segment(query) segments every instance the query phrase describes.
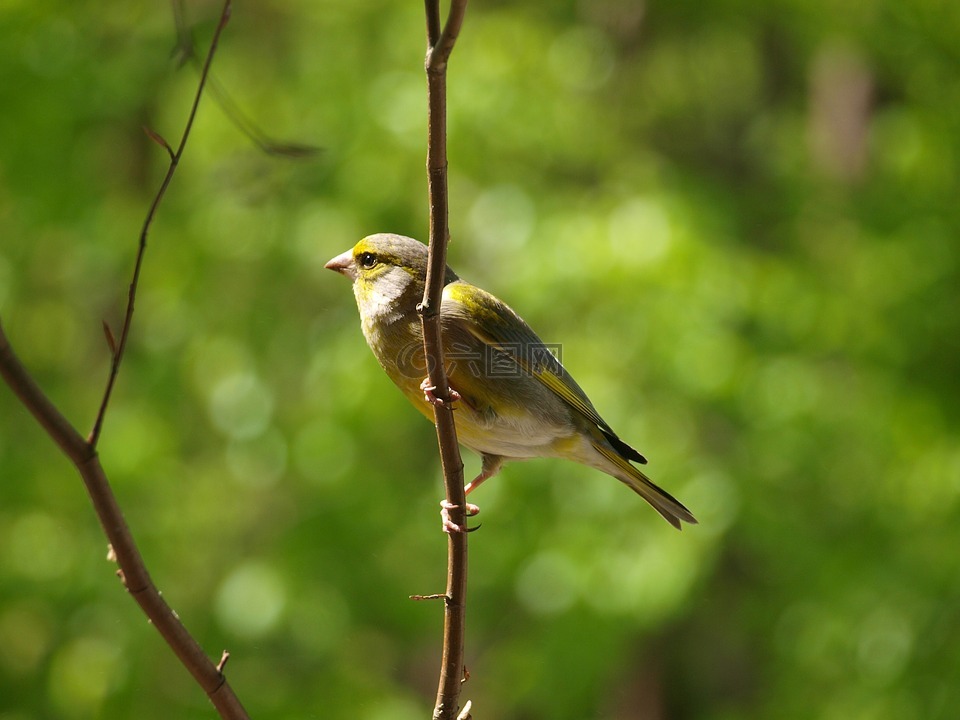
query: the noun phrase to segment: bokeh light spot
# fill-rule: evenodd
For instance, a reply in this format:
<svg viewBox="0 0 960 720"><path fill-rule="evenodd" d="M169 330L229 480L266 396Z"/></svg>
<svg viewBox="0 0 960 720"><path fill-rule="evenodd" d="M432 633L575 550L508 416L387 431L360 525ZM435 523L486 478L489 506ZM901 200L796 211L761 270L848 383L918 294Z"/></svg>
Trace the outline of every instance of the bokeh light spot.
<svg viewBox="0 0 960 720"><path fill-rule="evenodd" d="M548 58L550 70L559 82L575 90L590 90L603 84L610 78L615 62L609 38L597 28L585 26L578 26L560 35L551 43Z"/></svg>
<svg viewBox="0 0 960 720"><path fill-rule="evenodd" d="M523 190L513 185L501 185L487 190L478 197L469 212L468 219L471 230L485 246L516 249L522 247L528 240L532 232L536 218L536 213L532 202Z"/></svg>
<svg viewBox="0 0 960 720"><path fill-rule="evenodd" d="M286 591L279 575L266 565L258 562L248 562L235 569L224 581L217 596L216 607L218 620L228 630L238 635L248 637L261 637L275 627L283 612L286 602Z"/></svg>
<svg viewBox="0 0 960 720"><path fill-rule="evenodd" d="M256 437L265 431L270 421L274 403L272 394L262 383L258 377L251 373L239 373L225 378L215 385L209 397L209 412L215 426L224 434L235 439L248 439Z"/></svg>
<svg viewBox="0 0 960 720"><path fill-rule="evenodd" d="M46 653L52 637L52 629L48 620L36 605L12 605L4 608L0 613L0 647L4 648L0 656L0 663L6 672L15 676L32 673Z"/></svg>
<svg viewBox="0 0 960 720"><path fill-rule="evenodd" d="M611 249L617 252L618 260L637 267L654 264L664 258L669 251L672 240L670 220L664 207L656 200L644 198L635 198L615 208L609 217L608 236Z"/></svg>
<svg viewBox="0 0 960 720"><path fill-rule="evenodd" d="M77 639L62 647L52 660L49 678L49 694L61 717L70 718L81 718L98 717L100 708L111 687L119 683L124 674L121 654L116 647L96 637L86 637Z"/></svg>
<svg viewBox="0 0 960 720"><path fill-rule="evenodd" d="M271 428L261 435L250 439L234 439L227 448L227 464L234 478L246 485L253 487L266 487L275 484L283 475L287 466L287 442L278 430Z"/></svg>
<svg viewBox="0 0 960 720"><path fill-rule="evenodd" d="M16 569L22 576L35 580L50 580L61 577L70 570L75 558L75 547L69 532L61 521L43 512L33 512L17 517L8 528L3 550L9 567Z"/></svg>
<svg viewBox="0 0 960 720"><path fill-rule="evenodd" d="M553 615L567 610L576 600L578 592L578 576L577 569L569 559L558 553L547 551L536 554L518 575L516 589L518 598L532 612L545 615Z"/></svg>

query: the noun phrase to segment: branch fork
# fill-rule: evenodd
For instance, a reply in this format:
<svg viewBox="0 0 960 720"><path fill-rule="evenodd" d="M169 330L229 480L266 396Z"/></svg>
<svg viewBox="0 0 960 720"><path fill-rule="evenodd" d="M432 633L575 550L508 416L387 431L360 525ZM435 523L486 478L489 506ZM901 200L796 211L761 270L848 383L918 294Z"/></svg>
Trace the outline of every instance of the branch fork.
<svg viewBox="0 0 960 720"><path fill-rule="evenodd" d="M116 573L128 592L211 701L221 717L227 720L250 720L248 715L222 673L229 653L224 653L218 665L214 665L163 598L151 579L102 466L96 448L129 335L148 231L185 148L219 38L230 16L231 0L225 0L219 22L212 38L199 84L179 146L175 153L161 136L149 129L146 134L167 150L170 160L169 168L154 198L143 225L123 324L118 339L108 324L103 323L103 331L111 356L110 373L91 434L85 439L43 392L14 352L0 324L0 376L79 472L109 544L106 559L119 565Z"/></svg>

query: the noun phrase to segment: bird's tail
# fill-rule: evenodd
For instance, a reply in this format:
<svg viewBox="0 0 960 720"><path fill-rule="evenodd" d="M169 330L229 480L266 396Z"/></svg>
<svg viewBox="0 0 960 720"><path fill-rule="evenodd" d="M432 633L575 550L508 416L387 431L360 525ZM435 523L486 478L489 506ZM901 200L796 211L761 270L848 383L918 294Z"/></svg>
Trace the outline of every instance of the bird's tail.
<svg viewBox="0 0 960 720"><path fill-rule="evenodd" d="M592 446L615 467L606 470L615 477L626 484L644 499L672 525L678 529L682 529L681 521L691 524L697 524L697 520L685 506L668 493L652 482L647 476L619 454L616 450L607 443L596 442Z"/></svg>

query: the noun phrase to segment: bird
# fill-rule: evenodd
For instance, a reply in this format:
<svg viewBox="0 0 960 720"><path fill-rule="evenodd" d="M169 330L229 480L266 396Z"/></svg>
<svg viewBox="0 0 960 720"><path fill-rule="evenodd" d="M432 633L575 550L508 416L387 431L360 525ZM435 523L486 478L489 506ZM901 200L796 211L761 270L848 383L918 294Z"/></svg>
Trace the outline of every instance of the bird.
<svg viewBox="0 0 960 720"><path fill-rule="evenodd" d="M464 488L467 496L499 471L504 462L544 457L564 458L601 471L626 484L678 530L682 523L697 524L693 514L679 501L651 481L635 464L647 464L646 457L622 440L596 410L589 398L544 342L517 313L497 297L464 281L447 265L440 308L441 340L459 442L482 457L481 472ZM434 420L432 388L428 381L421 320L417 309L424 293L428 247L416 239L390 233L377 233L362 238L355 246L328 261L324 267L351 279L365 339L384 371L416 408L430 420ZM446 522L447 531L460 529ZM471 504L468 514L479 510Z"/></svg>

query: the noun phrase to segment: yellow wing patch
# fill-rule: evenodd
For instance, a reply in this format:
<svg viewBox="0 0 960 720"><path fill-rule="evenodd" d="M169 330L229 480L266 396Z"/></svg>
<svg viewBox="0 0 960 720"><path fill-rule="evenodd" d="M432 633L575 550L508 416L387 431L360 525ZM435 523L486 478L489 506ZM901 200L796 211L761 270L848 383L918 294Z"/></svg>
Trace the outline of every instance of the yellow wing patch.
<svg viewBox="0 0 960 720"><path fill-rule="evenodd" d="M556 374L548 368L540 369L523 367L545 386L560 397L568 404L598 426L606 428L606 424L587 400L566 382L564 378Z"/></svg>
<svg viewBox="0 0 960 720"><path fill-rule="evenodd" d="M583 392L533 330L508 306L487 292L461 281L444 287L444 297L457 318L473 337L513 358L522 371L536 379L573 409L604 431L613 434L612 429L599 415Z"/></svg>

